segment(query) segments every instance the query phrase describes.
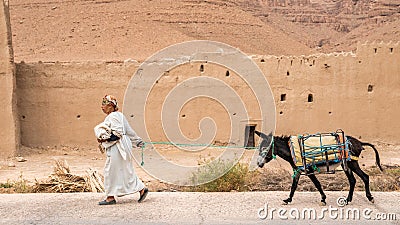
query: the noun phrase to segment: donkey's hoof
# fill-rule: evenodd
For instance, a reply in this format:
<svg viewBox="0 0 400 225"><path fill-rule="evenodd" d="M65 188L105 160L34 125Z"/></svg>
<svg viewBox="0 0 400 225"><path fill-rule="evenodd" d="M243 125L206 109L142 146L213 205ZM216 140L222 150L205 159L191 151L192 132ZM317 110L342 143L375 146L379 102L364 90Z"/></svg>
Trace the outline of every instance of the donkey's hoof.
<svg viewBox="0 0 400 225"><path fill-rule="evenodd" d="M292 200L290 198L288 199L283 200L283 205L288 205L288 202L289 204Z"/></svg>
<svg viewBox="0 0 400 225"><path fill-rule="evenodd" d="M324 201L322 201L318 204L321 206L326 206L326 202Z"/></svg>
<svg viewBox="0 0 400 225"><path fill-rule="evenodd" d="M373 197L368 200L372 203L374 203L374 198Z"/></svg>

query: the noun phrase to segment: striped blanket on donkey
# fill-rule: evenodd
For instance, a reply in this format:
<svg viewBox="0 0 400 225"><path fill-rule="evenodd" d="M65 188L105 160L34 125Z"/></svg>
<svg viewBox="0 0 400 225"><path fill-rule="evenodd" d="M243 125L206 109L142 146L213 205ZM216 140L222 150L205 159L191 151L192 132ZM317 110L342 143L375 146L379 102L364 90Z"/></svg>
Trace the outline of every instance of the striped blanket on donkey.
<svg viewBox="0 0 400 225"><path fill-rule="evenodd" d="M320 133L309 135L290 136L289 145L291 148L291 152L293 160L296 166L307 174L310 169L315 172L334 173L335 169L343 162L346 171L347 167L346 162L350 160L350 156L348 148L348 143L345 139L344 132L340 130L332 133Z"/></svg>

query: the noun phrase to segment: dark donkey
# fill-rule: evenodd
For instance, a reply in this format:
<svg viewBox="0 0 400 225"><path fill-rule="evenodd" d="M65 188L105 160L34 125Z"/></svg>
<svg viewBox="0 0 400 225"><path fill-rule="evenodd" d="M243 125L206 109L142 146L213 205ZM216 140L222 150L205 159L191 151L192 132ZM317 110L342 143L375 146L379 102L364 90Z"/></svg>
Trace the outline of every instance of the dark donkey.
<svg viewBox="0 0 400 225"><path fill-rule="evenodd" d="M294 171L299 171L292 158L288 140L289 142L289 136L276 137L278 136L273 137L272 134L266 135L260 132L256 131L254 132L263 139L259 147L259 156L257 160L257 165L261 168L272 159L275 155L280 157L289 163ZM369 177L366 173L362 171L357 160L353 160L347 161L348 170L344 171L350 183L350 189L347 198L347 203L351 202L352 200L354 189L356 182L353 172L359 176L363 181L365 185L366 196L370 202L374 202L373 196L371 194L369 186ZM378 152L373 144L362 142L350 136L345 136L349 142L349 151L352 156L359 157L362 150L364 150L363 146L369 146L375 151L376 163L380 170L383 171L381 166ZM321 204L326 206L326 196L323 191L320 183L313 172L313 168L307 168L308 176L321 194ZM295 173L292 184L289 198L283 200L285 205L291 202L299 181L301 173ZM342 163L342 169L344 166Z"/></svg>

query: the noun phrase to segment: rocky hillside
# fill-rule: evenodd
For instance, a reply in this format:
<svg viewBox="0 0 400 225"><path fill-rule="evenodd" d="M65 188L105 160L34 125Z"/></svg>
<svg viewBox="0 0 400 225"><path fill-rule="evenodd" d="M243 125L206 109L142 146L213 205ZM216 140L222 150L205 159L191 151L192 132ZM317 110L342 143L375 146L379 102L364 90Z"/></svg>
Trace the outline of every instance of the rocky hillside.
<svg viewBox="0 0 400 225"><path fill-rule="evenodd" d="M318 52L347 51L354 50L358 41L391 40L400 41L400 0L239 0L179 0L175 1L157 0L142 1L136 0L68 0L58 1L36 0L14 0L9 2L15 61L40 61L125 60L130 58L141 61L163 48L175 43L198 39L221 41L236 47L249 54L294 55L306 55Z"/></svg>
<svg viewBox="0 0 400 225"><path fill-rule="evenodd" d="M256 16L266 23L272 24L273 27L284 32L293 39L298 40L310 47L325 52L354 50L356 46L357 42L374 41L400 41L400 0L263 0L255 1L245 0L240 3L242 8Z"/></svg>

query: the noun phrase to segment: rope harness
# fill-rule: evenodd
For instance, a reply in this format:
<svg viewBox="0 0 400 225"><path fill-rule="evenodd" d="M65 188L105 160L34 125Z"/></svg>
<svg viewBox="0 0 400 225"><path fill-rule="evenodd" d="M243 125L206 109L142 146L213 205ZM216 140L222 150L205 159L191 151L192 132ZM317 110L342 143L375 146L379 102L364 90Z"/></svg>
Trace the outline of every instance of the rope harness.
<svg viewBox="0 0 400 225"><path fill-rule="evenodd" d="M260 157L266 158L270 150L272 149L272 159L276 159L276 156L274 152L274 138L272 135L272 140L269 148L263 148L260 154L262 156Z"/></svg>
<svg viewBox="0 0 400 225"><path fill-rule="evenodd" d="M220 146L216 145L198 144L184 144L169 142L144 142L144 143L141 147L141 166L145 165L144 164L144 149L147 147L145 146L149 144L156 145L154 144L163 145L172 145L177 146L194 147L201 147L220 148L237 148L254 149L258 149L258 147L253 147L235 146ZM273 153L273 158L277 158L276 157Z"/></svg>

